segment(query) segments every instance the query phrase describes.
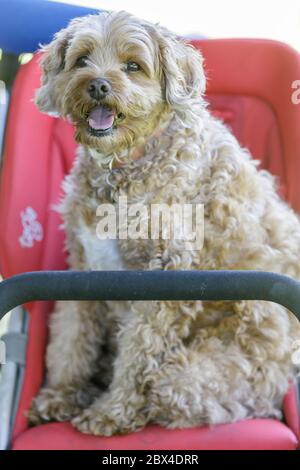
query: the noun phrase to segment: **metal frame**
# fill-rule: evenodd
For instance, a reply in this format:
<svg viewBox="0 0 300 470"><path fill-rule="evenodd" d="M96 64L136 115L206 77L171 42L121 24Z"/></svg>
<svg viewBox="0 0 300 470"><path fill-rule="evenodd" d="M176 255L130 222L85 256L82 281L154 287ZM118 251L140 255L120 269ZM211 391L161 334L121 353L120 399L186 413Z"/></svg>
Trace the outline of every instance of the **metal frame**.
<svg viewBox="0 0 300 470"><path fill-rule="evenodd" d="M0 82L0 167L1 165L2 159L2 155L4 148L4 132L5 130L8 111L9 103L9 94L7 89L2 89L2 86ZM4 82L0 78L0 81Z"/></svg>
<svg viewBox="0 0 300 470"><path fill-rule="evenodd" d="M6 354L5 363L1 365L0 392L0 450L6 450L9 446L14 422L19 403L19 399L22 387L25 366L28 324L28 316L26 311L21 307L17 307L11 313L6 333L0 338L6 344Z"/></svg>

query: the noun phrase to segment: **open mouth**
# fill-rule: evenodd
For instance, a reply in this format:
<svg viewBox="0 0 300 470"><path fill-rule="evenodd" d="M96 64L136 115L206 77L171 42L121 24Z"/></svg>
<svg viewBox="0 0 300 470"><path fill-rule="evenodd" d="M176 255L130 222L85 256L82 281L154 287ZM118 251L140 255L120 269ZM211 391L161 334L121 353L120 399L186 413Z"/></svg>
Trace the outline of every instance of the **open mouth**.
<svg viewBox="0 0 300 470"><path fill-rule="evenodd" d="M103 106L100 105L93 108L90 112L87 118L88 125L91 135L99 137L108 135L112 133L117 116L115 111L103 105Z"/></svg>

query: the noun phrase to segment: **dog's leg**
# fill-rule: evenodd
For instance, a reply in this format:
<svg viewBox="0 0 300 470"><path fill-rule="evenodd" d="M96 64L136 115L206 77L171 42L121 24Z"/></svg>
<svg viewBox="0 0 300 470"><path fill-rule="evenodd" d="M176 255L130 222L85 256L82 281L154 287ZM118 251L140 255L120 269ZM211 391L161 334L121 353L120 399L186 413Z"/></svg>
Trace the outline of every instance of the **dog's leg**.
<svg viewBox="0 0 300 470"><path fill-rule="evenodd" d="M281 415L282 399L287 390L292 371L291 348L288 331L287 313L283 307L261 302L243 302L238 304L236 314L217 327L204 329L190 344L181 347L166 359L159 371L148 397L152 420L165 427L180 428L211 424L226 423L253 417L274 417L278 419Z"/></svg>
<svg viewBox="0 0 300 470"><path fill-rule="evenodd" d="M47 350L47 388L42 389L38 397L33 400L31 408L28 414L29 421L33 424L50 421L62 421L69 420L74 416L79 413L81 408L86 408L101 391L89 382L96 371L101 376L101 350L106 332L106 305L99 302L82 302L58 302L55 311L51 316L50 327L50 343ZM107 377L103 376L103 382L106 383ZM104 367L107 373L107 364L104 362Z"/></svg>
<svg viewBox="0 0 300 470"><path fill-rule="evenodd" d="M171 428L230 422L255 416L260 417L274 416L279 418L282 398L288 387L288 381L291 376L291 350L289 324L286 310L278 305L261 302L242 302L234 304L234 314L220 322L218 326L207 327L193 333L189 318L195 318L195 303L171 302L153 302L156 308L146 310L148 303L142 303L143 314L136 309L128 320L119 337L119 352L115 362L114 377L108 392L104 394L71 422L82 432L107 436L117 433L131 432L141 428L150 420Z"/></svg>
<svg viewBox="0 0 300 470"><path fill-rule="evenodd" d="M108 436L120 432L129 432L134 431L145 425L146 419L143 409L145 405L145 399L140 386L142 379L140 375L145 365L145 360L142 342L142 325L138 318L132 318L121 331L118 336L118 354L114 363L114 374L112 382L108 390L99 398L95 400L92 406L73 419L72 424L82 432L97 435L104 435Z"/></svg>
<svg viewBox="0 0 300 470"><path fill-rule="evenodd" d="M83 433L109 436L116 433L126 433L135 431L142 428L149 420L149 409L147 397L149 390L164 359L166 350L172 350L181 341L181 337L189 333L188 325L191 320L190 312L182 312L188 304L193 304L192 309L196 315L195 302L186 303L166 302L135 302L132 306L132 310L124 321L124 325L118 336L118 353L114 365L114 376L108 391L95 401L90 408L84 411L71 422ZM181 316L180 325L176 323Z"/></svg>

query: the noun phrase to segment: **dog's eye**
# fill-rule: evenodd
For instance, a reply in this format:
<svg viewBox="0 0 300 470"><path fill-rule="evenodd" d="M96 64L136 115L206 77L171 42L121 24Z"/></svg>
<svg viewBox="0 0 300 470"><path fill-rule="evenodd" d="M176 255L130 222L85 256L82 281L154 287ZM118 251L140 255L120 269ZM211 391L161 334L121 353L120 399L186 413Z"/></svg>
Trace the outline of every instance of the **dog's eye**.
<svg viewBox="0 0 300 470"><path fill-rule="evenodd" d="M141 68L139 64L135 62L131 61L129 61L126 65L126 72L136 72L140 70L141 70Z"/></svg>
<svg viewBox="0 0 300 470"><path fill-rule="evenodd" d="M79 57L76 61L75 65L77 66L75 67L85 67L87 64L88 57L86 56L83 56Z"/></svg>

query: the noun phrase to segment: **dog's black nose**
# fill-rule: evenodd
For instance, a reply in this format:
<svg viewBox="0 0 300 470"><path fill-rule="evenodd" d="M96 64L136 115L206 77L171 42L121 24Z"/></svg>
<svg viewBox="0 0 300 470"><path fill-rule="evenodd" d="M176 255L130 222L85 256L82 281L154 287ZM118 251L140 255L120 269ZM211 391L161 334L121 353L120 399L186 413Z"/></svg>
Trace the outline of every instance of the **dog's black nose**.
<svg viewBox="0 0 300 470"><path fill-rule="evenodd" d="M112 87L111 86L110 82L102 78L97 78L90 81L88 86L88 90L89 94L93 99L100 100L104 99L110 92Z"/></svg>

